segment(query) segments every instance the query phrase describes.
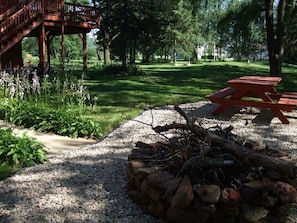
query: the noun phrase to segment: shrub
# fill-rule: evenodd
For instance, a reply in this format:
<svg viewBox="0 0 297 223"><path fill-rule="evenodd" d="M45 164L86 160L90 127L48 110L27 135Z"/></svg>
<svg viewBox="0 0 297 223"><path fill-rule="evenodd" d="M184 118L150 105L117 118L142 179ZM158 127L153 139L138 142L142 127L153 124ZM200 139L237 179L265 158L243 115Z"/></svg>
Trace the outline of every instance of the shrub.
<svg viewBox="0 0 297 223"><path fill-rule="evenodd" d="M24 102L24 103L15 104L12 106L6 105L8 106L2 105L0 109L0 115L5 113L4 117L0 117L1 118L14 124L28 128L34 129L41 132L50 132L74 138L81 137L91 137L98 138L102 136L99 125L90 120L84 118L74 111L69 110L65 109L56 109L45 107L43 107L38 104L33 104Z"/></svg>
<svg viewBox="0 0 297 223"><path fill-rule="evenodd" d="M88 74L88 78L92 80L98 79L101 76L99 75L110 76L114 76L131 75L143 75L144 73L145 72L138 67L139 66L133 65L129 65L126 67L121 66L123 65L117 64L112 64L110 65L104 65L100 71L93 72L89 72Z"/></svg>
<svg viewBox="0 0 297 223"><path fill-rule="evenodd" d="M6 164L13 167L19 168L31 166L36 165L34 164L42 163L47 160L46 152L43 145L36 141L36 139L29 137L25 134L21 137L14 136L11 129L0 129L0 164Z"/></svg>

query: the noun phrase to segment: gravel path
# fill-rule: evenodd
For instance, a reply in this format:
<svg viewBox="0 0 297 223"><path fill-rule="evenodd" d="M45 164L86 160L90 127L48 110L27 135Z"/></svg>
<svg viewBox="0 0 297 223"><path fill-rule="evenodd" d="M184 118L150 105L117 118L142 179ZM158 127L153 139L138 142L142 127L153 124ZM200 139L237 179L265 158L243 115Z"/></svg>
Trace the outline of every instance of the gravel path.
<svg viewBox="0 0 297 223"><path fill-rule="evenodd" d="M137 141L152 142L158 138L150 127L166 123L181 122L182 118L173 110L172 106L168 106L146 111L136 118L127 122L107 136L104 140L68 153L51 158L49 162L19 171L15 175L0 182L0 222L6 223L15 222L41 223L46 222L76 223L81 222L108 223L125 222L134 223L139 222L148 223L152 222L156 223L161 221L145 214L128 197L125 192L126 176L125 172L127 161L127 156ZM208 127L217 125L228 126L232 123L235 133L247 138L259 140L273 148L277 148L292 155L293 159L297 157L295 153L297 142L297 112L288 113L291 124L283 126L277 118L272 119L268 111L259 112L255 109L243 109L239 111L235 109L228 109L222 116L214 117L210 115L215 106L206 102L181 105L186 112L196 116L203 126ZM235 115L231 116L236 111Z"/></svg>

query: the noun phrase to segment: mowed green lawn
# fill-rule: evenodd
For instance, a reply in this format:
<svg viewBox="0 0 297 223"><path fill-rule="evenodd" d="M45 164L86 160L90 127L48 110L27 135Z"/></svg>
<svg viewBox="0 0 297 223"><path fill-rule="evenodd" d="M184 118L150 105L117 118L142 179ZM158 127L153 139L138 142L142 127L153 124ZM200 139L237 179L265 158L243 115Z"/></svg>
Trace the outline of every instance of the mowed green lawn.
<svg viewBox="0 0 297 223"><path fill-rule="evenodd" d="M108 131L115 127L122 122L136 116L146 108L171 104L189 103L204 100L206 95L219 90L227 86L227 81L234 78L245 75L254 75L269 76L269 67L267 62L248 63L244 62L207 62L199 64L195 64L188 66L181 62L178 67L171 64L139 65L145 74L137 75L110 75L98 74L95 80L87 80L85 83L91 94L98 97L97 109L88 114L86 113L90 118L100 122L101 126ZM277 88L278 92L293 91L297 91L297 65L285 65L283 68L283 81ZM97 71L90 71L94 77Z"/></svg>

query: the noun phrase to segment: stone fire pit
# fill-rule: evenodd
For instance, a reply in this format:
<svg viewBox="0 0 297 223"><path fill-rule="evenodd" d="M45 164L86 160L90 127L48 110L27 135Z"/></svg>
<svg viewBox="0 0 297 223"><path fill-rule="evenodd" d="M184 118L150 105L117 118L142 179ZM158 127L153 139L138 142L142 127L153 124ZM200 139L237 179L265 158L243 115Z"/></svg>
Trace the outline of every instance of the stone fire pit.
<svg viewBox="0 0 297 223"><path fill-rule="evenodd" d="M131 199L139 205L144 211L168 222L185 223L223 222L227 223L244 222L282 222L289 207L297 203L297 192L294 186L296 175L296 167L287 155L256 142L242 139L232 133L232 126L222 129L218 126L210 130L203 129L200 125L195 124L195 120L190 120L178 106L174 108L185 118L186 124L173 123L169 125L153 128L157 132L174 131L174 136L166 141L149 144L139 141L128 158L129 165L127 171L128 180L127 191Z"/></svg>

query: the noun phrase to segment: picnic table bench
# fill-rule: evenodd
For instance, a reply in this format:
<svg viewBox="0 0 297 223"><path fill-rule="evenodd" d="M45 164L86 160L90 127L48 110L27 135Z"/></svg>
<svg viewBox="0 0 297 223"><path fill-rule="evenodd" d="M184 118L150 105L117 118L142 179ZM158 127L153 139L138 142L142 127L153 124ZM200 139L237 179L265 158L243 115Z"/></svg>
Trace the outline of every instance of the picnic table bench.
<svg viewBox="0 0 297 223"><path fill-rule="evenodd" d="M289 121L282 111L292 112L297 106L297 93L293 92L288 92L281 94L277 92L275 88L277 84L279 84L282 78L278 77L245 76L236 79L230 80L227 83L231 86L221 90L217 92L206 96L211 102L219 104L219 107L212 112L213 115L218 115L226 109L227 107L232 106L255 107L259 108L270 109L274 114L274 115L280 119L282 123L289 124Z"/></svg>

